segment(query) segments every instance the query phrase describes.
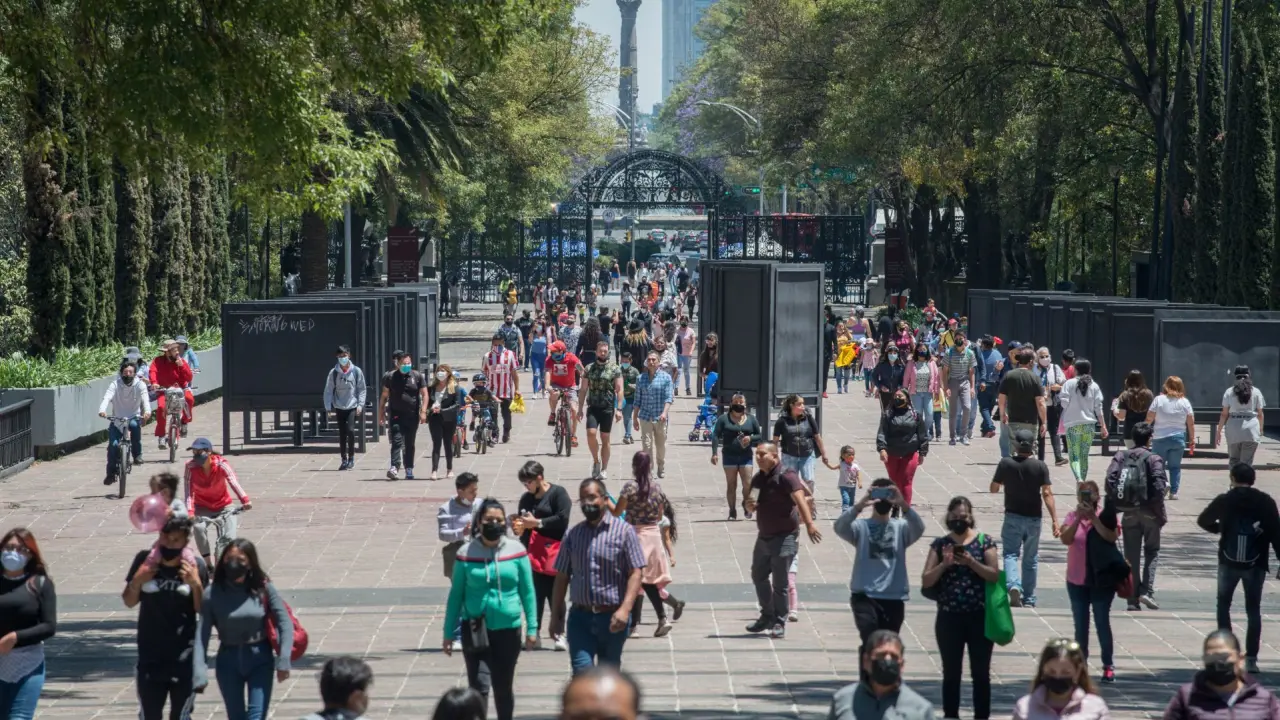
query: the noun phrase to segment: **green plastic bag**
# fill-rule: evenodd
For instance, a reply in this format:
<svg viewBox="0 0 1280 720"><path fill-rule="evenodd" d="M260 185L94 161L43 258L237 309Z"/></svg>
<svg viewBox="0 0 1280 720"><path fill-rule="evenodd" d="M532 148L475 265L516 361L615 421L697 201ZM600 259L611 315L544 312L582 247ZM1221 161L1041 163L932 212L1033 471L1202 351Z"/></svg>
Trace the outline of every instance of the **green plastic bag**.
<svg viewBox="0 0 1280 720"><path fill-rule="evenodd" d="M996 644L1002 646L1009 644L1014 638L1015 632L1014 623L1006 587L1006 578L1005 573L1002 569L996 582L985 583L985 636Z"/></svg>

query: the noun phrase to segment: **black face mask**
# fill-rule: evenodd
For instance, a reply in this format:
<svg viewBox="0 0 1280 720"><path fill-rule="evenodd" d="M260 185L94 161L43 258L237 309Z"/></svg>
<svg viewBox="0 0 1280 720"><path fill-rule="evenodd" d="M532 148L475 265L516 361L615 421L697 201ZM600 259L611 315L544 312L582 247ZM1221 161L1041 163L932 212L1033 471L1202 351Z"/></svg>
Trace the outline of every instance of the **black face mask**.
<svg viewBox="0 0 1280 720"><path fill-rule="evenodd" d="M970 521L966 518L949 518L947 521L947 528L955 534L960 535L965 533L970 528Z"/></svg>
<svg viewBox="0 0 1280 720"><path fill-rule="evenodd" d="M183 548L171 548L162 546L157 549L159 549L159 553L162 559L167 562L176 559L182 555Z"/></svg>
<svg viewBox="0 0 1280 720"><path fill-rule="evenodd" d="M609 359L608 353L603 353L605 354L597 355L596 362L599 364L606 364Z"/></svg>
<svg viewBox="0 0 1280 720"><path fill-rule="evenodd" d="M894 401L895 407L900 408L906 408L909 404L907 399L900 396L895 396Z"/></svg>
<svg viewBox="0 0 1280 720"><path fill-rule="evenodd" d="M893 503L888 500L877 500L873 505L874 512L880 515L887 515L893 509Z"/></svg>
<svg viewBox="0 0 1280 720"><path fill-rule="evenodd" d="M883 656L872 659L869 676L873 682L882 686L892 686L898 684L901 678L901 670L899 662L895 657Z"/></svg>
<svg viewBox="0 0 1280 720"><path fill-rule="evenodd" d="M1230 683L1236 678L1236 671L1235 664L1226 660L1212 660L1205 663L1205 678L1210 684L1222 686Z"/></svg>
<svg viewBox="0 0 1280 720"><path fill-rule="evenodd" d="M122 382L126 385L132 385L135 379L135 376L122 376Z"/></svg>
<svg viewBox="0 0 1280 720"><path fill-rule="evenodd" d="M502 537L505 533L505 527L503 523L499 522L494 522L490 523L486 522L481 527L481 533L484 539L490 541L495 541Z"/></svg>
<svg viewBox="0 0 1280 720"><path fill-rule="evenodd" d="M741 404L736 404L730 406L731 411L738 413L744 413L746 410L746 406Z"/></svg>
<svg viewBox="0 0 1280 720"><path fill-rule="evenodd" d="M581 509L585 519L589 522L594 522L601 518L604 509L603 506L586 503L585 502L581 504Z"/></svg>
<svg viewBox="0 0 1280 720"><path fill-rule="evenodd" d="M232 582L237 582L242 579L248 574L249 568L246 562L239 560L232 560L227 562L224 568L225 577Z"/></svg>
<svg viewBox="0 0 1280 720"><path fill-rule="evenodd" d="M1050 693L1060 695L1066 693L1074 687L1075 683L1073 679L1068 677L1044 677L1040 680Z"/></svg>

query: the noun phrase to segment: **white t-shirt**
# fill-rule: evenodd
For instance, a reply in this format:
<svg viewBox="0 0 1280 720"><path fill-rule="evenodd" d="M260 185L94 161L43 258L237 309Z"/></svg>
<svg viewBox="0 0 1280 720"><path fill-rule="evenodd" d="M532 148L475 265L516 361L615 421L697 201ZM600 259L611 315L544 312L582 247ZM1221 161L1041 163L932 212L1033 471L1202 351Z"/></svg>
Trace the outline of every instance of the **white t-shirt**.
<svg viewBox="0 0 1280 720"><path fill-rule="evenodd" d="M1149 411L1155 413L1155 421L1153 431L1153 438L1157 439L1167 437L1186 432L1186 417L1193 415L1193 409L1186 397L1175 399L1162 394L1154 399Z"/></svg>
<svg viewBox="0 0 1280 720"><path fill-rule="evenodd" d="M838 487L853 488L857 488L857 479L861 471L856 462L847 464L842 460L839 463L839 474Z"/></svg>
<svg viewBox="0 0 1280 720"><path fill-rule="evenodd" d="M1261 393L1257 388L1252 389L1251 396L1248 403L1243 404L1238 401L1233 388L1228 388L1224 393L1222 404L1224 408L1228 410L1228 419L1223 429L1225 438L1228 443L1249 442L1259 442L1261 433L1258 421L1258 412L1265 408L1265 403Z"/></svg>

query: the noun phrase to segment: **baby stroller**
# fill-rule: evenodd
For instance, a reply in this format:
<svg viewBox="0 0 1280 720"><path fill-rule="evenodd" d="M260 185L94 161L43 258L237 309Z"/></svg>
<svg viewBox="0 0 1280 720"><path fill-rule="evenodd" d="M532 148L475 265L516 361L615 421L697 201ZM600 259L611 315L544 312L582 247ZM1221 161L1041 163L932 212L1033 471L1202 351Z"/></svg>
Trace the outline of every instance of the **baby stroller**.
<svg viewBox="0 0 1280 720"><path fill-rule="evenodd" d="M699 407L699 413L689 434L689 440L693 442L710 440L712 430L718 418L719 407L715 399L713 391L718 378L718 372L709 372L706 379L704 389L704 401Z"/></svg>

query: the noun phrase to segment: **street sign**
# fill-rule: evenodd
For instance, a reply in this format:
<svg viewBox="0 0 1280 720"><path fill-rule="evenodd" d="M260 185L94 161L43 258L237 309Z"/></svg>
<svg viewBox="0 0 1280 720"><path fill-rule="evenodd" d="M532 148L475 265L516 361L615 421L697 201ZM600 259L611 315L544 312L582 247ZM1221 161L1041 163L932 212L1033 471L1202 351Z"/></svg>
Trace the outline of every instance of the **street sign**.
<svg viewBox="0 0 1280 720"><path fill-rule="evenodd" d="M616 215L616 214L613 208L606 208L602 215L605 227L604 235L608 237L612 237L612 228Z"/></svg>
<svg viewBox="0 0 1280 720"><path fill-rule="evenodd" d="M908 259L905 235L900 227L890 227L885 230L884 250L885 254L885 282L886 288L892 291L900 291L905 289L908 266Z"/></svg>

